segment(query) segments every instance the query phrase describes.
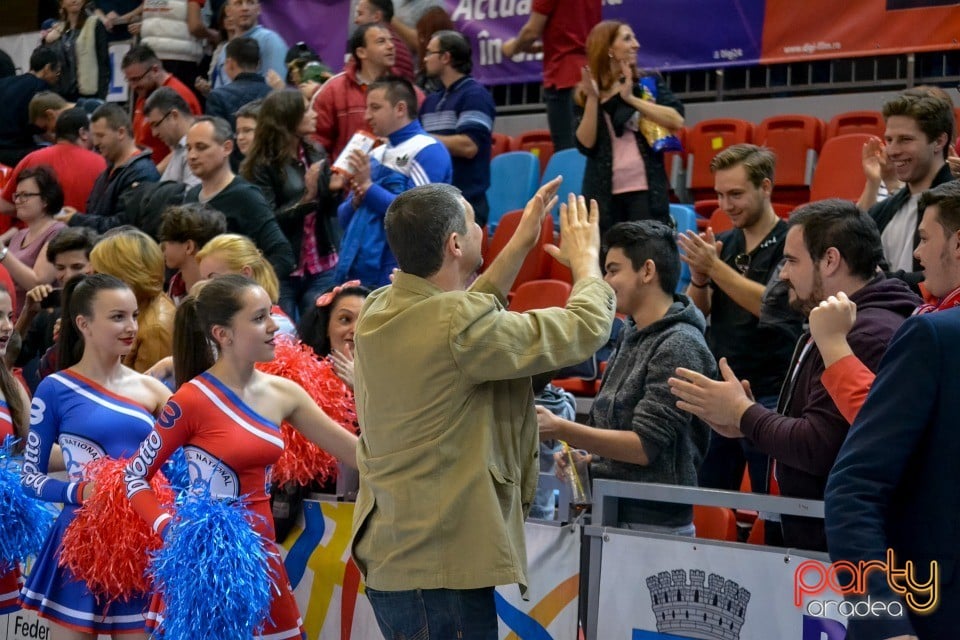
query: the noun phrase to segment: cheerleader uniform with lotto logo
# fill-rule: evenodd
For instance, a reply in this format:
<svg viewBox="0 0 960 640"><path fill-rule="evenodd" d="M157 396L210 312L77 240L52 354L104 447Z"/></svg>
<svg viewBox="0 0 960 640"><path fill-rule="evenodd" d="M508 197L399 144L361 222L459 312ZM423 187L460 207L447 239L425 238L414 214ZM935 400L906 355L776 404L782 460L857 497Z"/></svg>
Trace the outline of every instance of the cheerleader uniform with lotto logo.
<svg viewBox="0 0 960 640"><path fill-rule="evenodd" d="M170 399L158 419L154 430L141 446L140 453L127 467L126 477L128 496L137 512L161 534L173 516L161 507L149 485L149 480L177 448L183 447L192 481L198 478L209 481L212 495L227 498L244 497L246 506L255 516L250 523L254 529L270 541L270 562L276 577L269 617L258 638L277 640L305 638L298 608L284 567L274 541L274 528L268 493L270 468L278 460L283 449L281 430L247 405L231 390L209 373L203 373L181 387ZM161 627L163 616L161 599L157 595L151 603L147 628Z"/></svg>
<svg viewBox="0 0 960 640"><path fill-rule="evenodd" d="M21 603L24 608L35 610L40 616L77 631L104 634L144 633L148 596L117 601L105 606L67 569L59 566L61 542L66 528L74 519L85 485L84 468L89 461L103 457L118 459L134 455L154 424L154 416L143 407L70 370L65 370L46 377L38 387L32 403L22 482L27 493L40 500L63 503L63 509L52 529L22 590ZM46 475L51 447L56 442L60 444L68 477L66 482Z"/></svg>
<svg viewBox="0 0 960 640"><path fill-rule="evenodd" d="M0 576L0 615L5 615L14 612L20 608L18 601L19 594L22 583L21 575L18 566L14 566ZM4 400L0 400L0 443L8 436L16 436L8 405Z"/></svg>

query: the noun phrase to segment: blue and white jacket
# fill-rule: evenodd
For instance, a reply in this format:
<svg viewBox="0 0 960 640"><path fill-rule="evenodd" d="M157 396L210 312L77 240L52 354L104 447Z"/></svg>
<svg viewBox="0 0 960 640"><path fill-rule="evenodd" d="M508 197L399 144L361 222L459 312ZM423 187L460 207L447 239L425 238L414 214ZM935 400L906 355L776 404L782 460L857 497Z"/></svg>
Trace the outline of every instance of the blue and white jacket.
<svg viewBox="0 0 960 640"><path fill-rule="evenodd" d="M414 187L430 183L452 183L452 163L448 150L434 138L426 134L418 120L413 122L389 135L389 143L373 150L370 156L372 184L366 193L359 209L353 209L352 198L348 196L338 208L338 216L341 226L345 230L342 238L336 275L337 283L357 278L365 285L373 288L388 284L390 272L398 265L387 243L384 228L384 216L389 206L397 195Z"/></svg>

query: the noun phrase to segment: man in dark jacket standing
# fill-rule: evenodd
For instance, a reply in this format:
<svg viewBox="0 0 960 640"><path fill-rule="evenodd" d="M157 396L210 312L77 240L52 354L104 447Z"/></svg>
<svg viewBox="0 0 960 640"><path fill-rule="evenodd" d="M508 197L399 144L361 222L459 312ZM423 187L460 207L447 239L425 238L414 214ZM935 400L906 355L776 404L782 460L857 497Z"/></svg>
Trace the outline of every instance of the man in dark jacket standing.
<svg viewBox="0 0 960 640"><path fill-rule="evenodd" d="M120 196L127 191L135 189L146 183L159 181L160 176L152 160L150 149L139 149L134 141L131 122L125 111L114 103L108 103L98 108L92 115L90 130L94 145L107 161L108 167L97 179L88 198L85 215L63 214L61 219L67 220L69 225L90 227L101 233L127 222L125 208Z"/></svg>
<svg viewBox="0 0 960 640"><path fill-rule="evenodd" d="M267 84L263 75L258 72L261 59L259 45L255 39L248 37L239 37L229 41L226 47L226 55L223 72L232 80L229 84L215 88L206 99L206 113L211 116L220 117L227 121L235 128L235 113L245 104L263 98L272 91L271 87Z"/></svg>
<svg viewBox="0 0 960 640"><path fill-rule="evenodd" d="M754 402L723 358L720 363L723 380L718 382L682 368L670 383L679 408L693 412L726 437L747 437L762 451L775 459L781 492L785 496L822 501L827 478L850 426L822 385L823 359L807 331L798 342L775 412ZM784 248L784 265L779 276L789 284L791 305L805 316L822 301L843 291L858 305L857 319L847 338L855 355L874 372L891 338L920 301L902 281L876 274L883 255L877 225L848 201L834 199L811 203L793 213ZM817 550L827 550L823 523L816 519L782 516L783 541L786 546Z"/></svg>
<svg viewBox="0 0 960 640"><path fill-rule="evenodd" d="M919 242L918 230L920 222L917 205L922 192L952 179L951 173L946 161L954 132L955 120L953 105L923 89L910 89L883 105L883 113L886 123L886 154L888 161L892 163L897 176L905 185L899 192L872 207L869 212L879 228L884 254L891 272L914 287L923 279L921 267L912 254Z"/></svg>
<svg viewBox="0 0 960 640"><path fill-rule="evenodd" d="M674 294L680 274L679 254L671 227L654 221L636 221L617 224L605 235L605 279L615 291L618 311L630 317L610 361L590 414L590 427L561 418L539 405L537 411L541 439L557 439L589 452L587 457L599 456L591 465L591 477L632 481L697 486L698 470L707 449L709 430L700 420L674 406L667 381L677 367L686 367L712 379L716 372L716 363L703 335L706 325L703 315L686 296ZM684 535L694 535L692 506L624 500L617 519L621 527ZM557 455L557 466L566 467L567 457ZM582 453L571 452L577 463Z"/></svg>
<svg viewBox="0 0 960 640"><path fill-rule="evenodd" d="M50 90L60 76L60 63L54 50L46 48L39 48L32 53L30 60L30 70L25 74L0 79L0 163L13 167L28 154L37 148L33 138L34 128L30 121L28 108L31 98L38 92Z"/></svg>

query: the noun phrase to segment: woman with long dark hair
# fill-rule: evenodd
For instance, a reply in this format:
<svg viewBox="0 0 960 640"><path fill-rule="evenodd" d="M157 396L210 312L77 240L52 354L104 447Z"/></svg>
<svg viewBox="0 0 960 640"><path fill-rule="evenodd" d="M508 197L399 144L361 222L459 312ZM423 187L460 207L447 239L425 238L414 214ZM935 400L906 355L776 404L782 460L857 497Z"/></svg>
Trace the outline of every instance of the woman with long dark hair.
<svg viewBox="0 0 960 640"><path fill-rule="evenodd" d="M127 467L126 481L134 508L163 536L172 516L164 510L147 482L178 447L200 448L206 455L190 465L191 480L209 480L213 497L231 499L244 498L247 508L259 517L251 518L252 527L271 542L270 560L273 598L269 618L260 632L263 637L292 638L302 633L299 613L290 584L274 543L273 519L266 489L270 482L269 469L279 458L284 446L279 425L286 420L309 439L354 468L357 437L330 419L297 383L256 370L255 363L272 361L277 327L270 314L272 302L262 287L240 275L224 275L211 279L181 303L177 311L174 354L178 390L166 405L164 416L144 442L138 455ZM228 484L215 479L227 476L239 480ZM160 603L155 601L150 609L159 609Z"/></svg>
<svg viewBox="0 0 960 640"><path fill-rule="evenodd" d="M152 428L154 419L171 393L158 381L122 365L122 358L132 349L137 331L138 306L133 292L123 281L104 273L70 279L63 291L63 316L59 346L59 371L44 378L39 385L30 408L31 422L26 448L23 479L24 489L35 498L64 505L22 590L21 605L55 624L54 637L60 640L94 639L99 634L145 638L147 595L107 603L93 595L85 584L59 563L62 540L80 505L91 496L95 487L85 479L85 463L104 457L117 459L133 455ZM49 453L56 442L62 449L68 479L64 481L47 475Z"/></svg>
<svg viewBox="0 0 960 640"><path fill-rule="evenodd" d="M673 132L683 127L683 106L658 75L641 72L637 67L638 43L631 27L622 21L607 20L596 25L588 36L586 44L588 65L582 70L582 80L574 97L582 113L576 132L577 147L587 158L582 191L587 200L595 199L601 207L600 230L601 234L618 222L633 220L652 219L669 224L668 185L661 152L654 148L642 131L645 122ZM645 99L643 84L655 94L656 101Z"/></svg>
<svg viewBox="0 0 960 640"><path fill-rule="evenodd" d="M297 265L290 277L281 279L280 307L293 318L308 309L317 296L333 284L334 270L337 264L335 215L338 195L343 185L341 176L332 173L325 151L309 139L316 127L316 115L296 89L274 92L264 99L260 109L253 143L241 167L242 176L261 189L268 203L274 210L279 224L290 241L297 257Z"/></svg>

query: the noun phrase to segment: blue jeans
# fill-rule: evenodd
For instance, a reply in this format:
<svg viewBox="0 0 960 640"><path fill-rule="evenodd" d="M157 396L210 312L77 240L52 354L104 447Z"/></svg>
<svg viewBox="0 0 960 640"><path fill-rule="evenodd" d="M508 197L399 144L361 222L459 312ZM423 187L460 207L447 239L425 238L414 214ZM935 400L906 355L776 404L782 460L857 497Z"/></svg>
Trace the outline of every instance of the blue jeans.
<svg viewBox="0 0 960 640"><path fill-rule="evenodd" d="M397 591L378 591L367 587L366 593L374 612L380 629L386 640L498 640L498 626L493 587L460 590L446 589L436 589Z"/></svg>
<svg viewBox="0 0 960 640"><path fill-rule="evenodd" d="M543 93L546 109L549 128L555 152L575 147L575 132L576 120L574 111L573 88L560 89L544 87Z"/></svg>
<svg viewBox="0 0 960 640"><path fill-rule="evenodd" d="M317 297L332 287L335 283L334 277L335 269L331 269L321 273L302 276L290 276L286 278L280 279L280 296L278 304L289 317L296 323L315 303Z"/></svg>

